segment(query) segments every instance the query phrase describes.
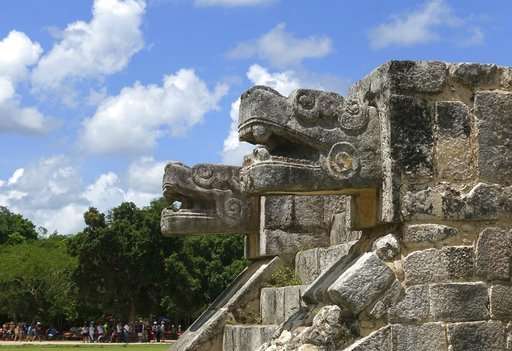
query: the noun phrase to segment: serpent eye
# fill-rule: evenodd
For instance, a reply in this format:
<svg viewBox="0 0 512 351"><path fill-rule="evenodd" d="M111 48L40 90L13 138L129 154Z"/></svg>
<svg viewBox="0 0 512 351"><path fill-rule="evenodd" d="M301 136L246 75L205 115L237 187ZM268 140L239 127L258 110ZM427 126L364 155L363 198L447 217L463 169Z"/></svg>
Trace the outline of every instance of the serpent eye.
<svg viewBox="0 0 512 351"><path fill-rule="evenodd" d="M196 175L201 178L206 179L208 179L212 177L213 175L213 170L207 167L203 166L202 167L198 167L196 170Z"/></svg>
<svg viewBox="0 0 512 351"><path fill-rule="evenodd" d="M306 110L312 110L315 106L315 98L309 94L305 93L302 93L298 98L298 100L300 107Z"/></svg>
<svg viewBox="0 0 512 351"><path fill-rule="evenodd" d="M307 124L316 124L319 117L319 113L317 97L318 97L318 92L312 90L304 89L298 89L294 94L293 105L294 111L297 117L303 122Z"/></svg>
<svg viewBox="0 0 512 351"><path fill-rule="evenodd" d="M209 167L205 166L199 166L195 168L192 176L195 183L203 187L210 188L213 183L215 179L213 170Z"/></svg>
<svg viewBox="0 0 512 351"><path fill-rule="evenodd" d="M360 133L367 125L369 121L368 105L362 105L356 100L349 100L346 105L343 112L339 118L341 128L348 131Z"/></svg>

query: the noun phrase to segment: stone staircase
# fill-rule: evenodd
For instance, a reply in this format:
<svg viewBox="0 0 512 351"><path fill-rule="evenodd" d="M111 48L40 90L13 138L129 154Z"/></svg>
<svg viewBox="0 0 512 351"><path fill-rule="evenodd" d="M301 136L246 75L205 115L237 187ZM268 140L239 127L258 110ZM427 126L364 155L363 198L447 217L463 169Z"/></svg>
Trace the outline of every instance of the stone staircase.
<svg viewBox="0 0 512 351"><path fill-rule="evenodd" d="M280 324L284 322L301 308L305 304L302 300L302 296L308 285L293 285L295 286L273 287L266 287L261 289L260 296L260 318L261 324L242 324L226 325L224 329L223 342L223 351L254 351L265 342L269 342ZM297 254L295 260L295 274L304 283L308 284L314 280L333 263L348 253L349 250L356 241L345 243L323 248L317 248L300 251Z"/></svg>

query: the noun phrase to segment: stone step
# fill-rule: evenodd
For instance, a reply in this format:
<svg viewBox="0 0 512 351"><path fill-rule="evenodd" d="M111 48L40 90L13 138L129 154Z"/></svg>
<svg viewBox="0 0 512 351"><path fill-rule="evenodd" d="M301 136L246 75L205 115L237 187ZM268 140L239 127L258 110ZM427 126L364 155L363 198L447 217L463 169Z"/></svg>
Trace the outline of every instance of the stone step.
<svg viewBox="0 0 512 351"><path fill-rule="evenodd" d="M301 298L302 296L302 292L306 289L307 285L296 285L298 286L271 287L261 289L260 306L262 324L280 324L286 320L292 315L300 309L301 305L303 305Z"/></svg>
<svg viewBox="0 0 512 351"><path fill-rule="evenodd" d="M226 325L224 329L223 346L223 351L254 351L265 342L269 342L277 328L277 325Z"/></svg>
<svg viewBox="0 0 512 351"><path fill-rule="evenodd" d="M351 247L357 242L356 240L324 248L316 248L298 252L295 259L295 272L298 278L299 277L303 284L310 284L323 272L331 265L347 254Z"/></svg>

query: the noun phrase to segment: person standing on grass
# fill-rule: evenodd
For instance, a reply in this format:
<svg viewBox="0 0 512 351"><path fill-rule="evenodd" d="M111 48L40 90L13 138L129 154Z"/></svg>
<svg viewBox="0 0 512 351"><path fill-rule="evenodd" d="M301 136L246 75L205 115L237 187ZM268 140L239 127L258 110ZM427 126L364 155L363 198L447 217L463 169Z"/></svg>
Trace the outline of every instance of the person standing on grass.
<svg viewBox="0 0 512 351"><path fill-rule="evenodd" d="M95 329L94 324L91 320L89 327L89 339L92 344L95 340L94 336L95 334Z"/></svg>
<svg viewBox="0 0 512 351"><path fill-rule="evenodd" d="M130 327L128 323L129 322L126 322L123 327L123 338L125 343L128 343L129 337Z"/></svg>
<svg viewBox="0 0 512 351"><path fill-rule="evenodd" d="M96 340L98 341L96 342L103 342L104 334L104 329L102 324L100 323L99 322L96 328L97 336Z"/></svg>

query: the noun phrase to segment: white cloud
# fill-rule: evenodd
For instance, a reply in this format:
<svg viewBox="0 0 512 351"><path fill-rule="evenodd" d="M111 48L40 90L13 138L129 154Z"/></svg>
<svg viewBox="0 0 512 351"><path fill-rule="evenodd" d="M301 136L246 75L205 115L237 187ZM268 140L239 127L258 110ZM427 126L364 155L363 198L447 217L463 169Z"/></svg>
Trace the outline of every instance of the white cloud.
<svg viewBox="0 0 512 351"><path fill-rule="evenodd" d="M43 56L34 70L32 77L32 82L36 91L44 93L49 89L54 90L70 90L64 86L75 80L86 79L98 79L104 76L118 72L126 66L133 55L143 48L143 36L140 28L146 4L144 0L94 0L93 15L90 22L79 21L69 24L60 34L60 39L47 54Z"/></svg>
<svg viewBox="0 0 512 351"><path fill-rule="evenodd" d="M304 59L313 58L321 58L329 54L332 50L331 38L324 36L310 36L306 38L298 38L292 33L287 32L285 23L281 23L259 38L255 40L241 43L228 53L228 57L233 58L256 58L266 60L275 66L280 67L292 66L300 64Z"/></svg>
<svg viewBox="0 0 512 351"><path fill-rule="evenodd" d="M12 185L17 183L19 179L23 176L24 172L24 169L22 168L18 168L20 169L16 169L12 176L8 179L7 185Z"/></svg>
<svg viewBox="0 0 512 351"><path fill-rule="evenodd" d="M112 172L108 172L108 173L100 175L95 182L87 187L83 194L84 198L88 200L91 205L97 208L101 211L105 211L121 203L124 198L124 191L119 187L120 181L117 175Z"/></svg>
<svg viewBox="0 0 512 351"><path fill-rule="evenodd" d="M23 33L15 31L11 31L5 38L0 41L0 132L40 133L48 130L51 123L40 111L33 107L24 107L21 103L21 99L16 93L16 84L27 78L29 67L37 62L42 52L41 46L37 43L32 41Z"/></svg>
<svg viewBox="0 0 512 351"><path fill-rule="evenodd" d="M51 232L56 230L60 233L65 234L77 232L84 227L83 214L91 205L105 212L125 201L131 201L140 207L147 206L150 201L161 196L161 184L165 163L149 157L144 157L133 162L128 168L126 177L121 177L112 171L101 174L91 183L84 186L79 171L68 158L61 156L55 156L40 160L34 164L15 170L8 181L0 181L0 206L5 206L15 212L20 213L32 220L35 224L43 226Z"/></svg>
<svg viewBox="0 0 512 351"><path fill-rule="evenodd" d="M152 157L142 157L131 164L128 169L128 183L131 189L135 189L140 192L144 192L152 194L160 193L162 185L162 180L166 163L164 162L155 161Z"/></svg>
<svg viewBox="0 0 512 351"><path fill-rule="evenodd" d="M483 34L480 29L473 26L465 20L456 16L448 4L443 0L431 0L426 2L424 6L408 13L393 17L390 21L379 25L370 31L369 36L370 46L375 49L379 49L391 46L410 46L418 44L422 44L441 40L442 36L441 29L448 28L462 30L465 36L469 36L469 40L473 39L472 44L480 43L483 39Z"/></svg>
<svg viewBox="0 0 512 351"><path fill-rule="evenodd" d="M0 76L11 81L11 83L15 83L26 78L28 72L27 67L36 63L42 52L41 46L36 42L32 42L28 36L21 32L15 31L11 31L4 39L0 41Z"/></svg>
<svg viewBox="0 0 512 351"><path fill-rule="evenodd" d="M194 3L197 6L222 6L229 7L250 6L256 6L269 4L275 2L275 0L195 0Z"/></svg>
<svg viewBox="0 0 512 351"><path fill-rule="evenodd" d="M209 90L205 82L198 77L192 69L181 69L176 74L165 76L162 85L149 85L145 86L137 82L133 86L123 88L119 95L103 100L94 115L84 121L81 139L82 144L89 152L98 153L129 152L137 152L146 151L154 147L158 138L169 133L174 135L182 133L201 121L207 112L217 109L219 100L226 94L228 87L224 84L218 84L214 89Z"/></svg>

